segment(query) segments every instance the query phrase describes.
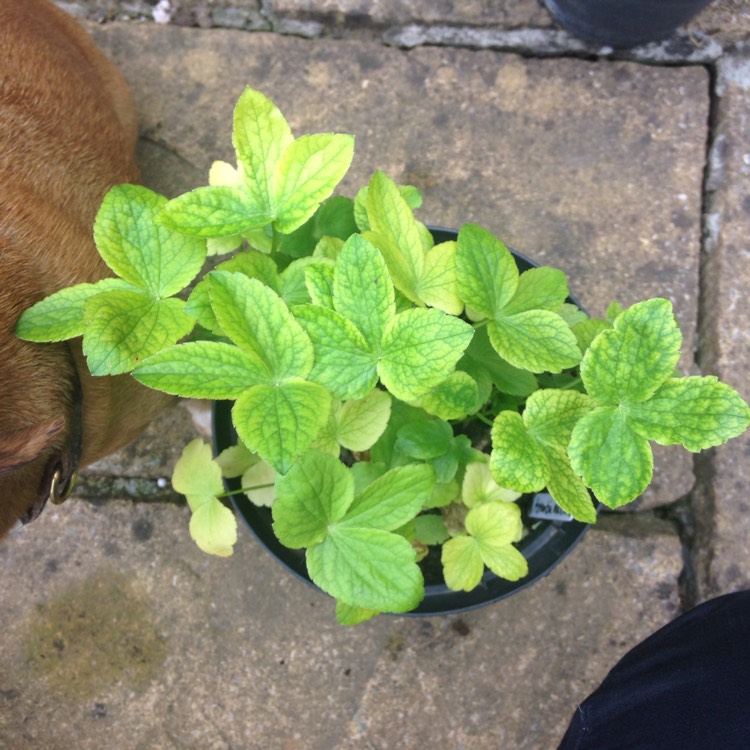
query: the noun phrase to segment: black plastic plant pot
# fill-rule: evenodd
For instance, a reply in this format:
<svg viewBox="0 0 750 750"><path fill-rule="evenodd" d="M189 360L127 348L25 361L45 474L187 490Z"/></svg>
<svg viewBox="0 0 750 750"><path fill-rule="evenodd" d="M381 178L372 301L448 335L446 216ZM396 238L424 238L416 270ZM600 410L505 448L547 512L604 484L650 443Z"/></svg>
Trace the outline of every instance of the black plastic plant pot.
<svg viewBox="0 0 750 750"><path fill-rule="evenodd" d="M600 44L622 49L629 48L667 38L679 27L691 19L700 10L712 0L545 0L546 6L559 23L574 36Z"/></svg>
<svg viewBox="0 0 750 750"><path fill-rule="evenodd" d="M486 570L480 584L470 592L452 591L446 585L443 579L439 550L432 550L420 564L425 582L425 597L417 608L406 614L431 616L453 614L476 608L500 600L525 588L548 574L581 540L589 526L565 515L546 492L524 495L518 501L527 535L516 545L528 562L529 574L521 580L515 582L507 581ZM273 532L271 508L254 506L242 493L230 496L235 510L262 545L290 572L313 587L307 571L304 550L289 549L280 543ZM213 410L214 446L217 452L236 444L237 438L231 419L232 402L216 401ZM457 239L457 231L430 227L436 243ZM537 265L522 255L512 252L521 272ZM239 479L225 480L229 490L236 491L241 487ZM567 300L581 307L574 298Z"/></svg>

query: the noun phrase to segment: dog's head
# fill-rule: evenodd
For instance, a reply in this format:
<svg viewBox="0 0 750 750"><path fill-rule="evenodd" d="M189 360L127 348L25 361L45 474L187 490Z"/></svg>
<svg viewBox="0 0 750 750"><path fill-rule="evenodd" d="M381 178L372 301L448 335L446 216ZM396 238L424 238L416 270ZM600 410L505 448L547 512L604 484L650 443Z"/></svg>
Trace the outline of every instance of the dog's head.
<svg viewBox="0 0 750 750"><path fill-rule="evenodd" d="M71 451L71 443L76 441L76 403L78 398L76 368L67 344L34 344L19 340L14 333L16 322L24 309L43 296L31 271L21 262L11 262L13 252L0 243L0 263L2 267L0 290L0 538L11 529L36 517L58 482L72 471L75 450Z"/></svg>

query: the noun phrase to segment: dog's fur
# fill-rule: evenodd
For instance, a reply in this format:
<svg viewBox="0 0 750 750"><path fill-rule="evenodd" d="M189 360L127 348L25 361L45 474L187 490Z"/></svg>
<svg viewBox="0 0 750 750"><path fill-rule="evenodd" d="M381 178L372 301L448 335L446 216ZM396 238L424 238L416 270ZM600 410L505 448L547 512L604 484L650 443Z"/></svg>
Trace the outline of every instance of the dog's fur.
<svg viewBox="0 0 750 750"><path fill-rule="evenodd" d="M104 194L114 184L139 180L134 156L137 128L133 101L124 79L73 19L46 0L0 0L0 538L49 492L50 470L69 442L77 370L83 390L83 466L129 443L171 399L141 386L128 376L92 378L86 370L79 342L36 345L20 341L13 335L16 322L23 310L50 293L78 282L94 282L111 274L96 252L92 235L93 221Z"/></svg>

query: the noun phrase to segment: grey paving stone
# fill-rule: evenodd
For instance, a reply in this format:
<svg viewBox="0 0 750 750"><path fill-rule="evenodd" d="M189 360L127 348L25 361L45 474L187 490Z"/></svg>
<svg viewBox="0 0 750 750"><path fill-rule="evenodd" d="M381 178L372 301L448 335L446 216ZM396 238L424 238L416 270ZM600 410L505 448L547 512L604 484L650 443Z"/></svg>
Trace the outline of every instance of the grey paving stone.
<svg viewBox="0 0 750 750"><path fill-rule="evenodd" d="M245 86L251 84L273 97L298 133L333 130L357 134L355 163L341 190L351 194L379 167L400 181L417 185L424 193L423 219L433 224L457 227L467 221L480 222L522 253L567 271L572 291L592 314L601 314L613 298L626 305L653 295L672 299L685 335L683 369L691 369L696 323L701 194L708 108L708 74L701 68L657 68L622 62L598 63L572 59L536 60L490 51L425 47L406 52L363 41L307 40L270 34L148 26L109 25L92 28L99 43L112 54L132 83L141 113L143 174L146 184L169 195L202 184L213 158L233 159L230 137L231 109ZM648 505L672 502L692 487L692 463L687 453L669 450L657 469L656 488L643 499Z"/></svg>
<svg viewBox="0 0 750 750"><path fill-rule="evenodd" d="M45 514L31 527L0 547L0 631L0 747L16 750L175 750L400 748L453 748L534 750L555 747L575 707L628 648L677 614L676 578L680 571L680 544L670 525L617 517L615 527L594 529L549 577L509 599L457 617L419 619L383 617L349 630L336 625L331 600L287 574L245 533L233 558L219 560L202 555L187 537L188 510L168 505L148 505L112 500L102 507L82 501Z"/></svg>
<svg viewBox="0 0 750 750"><path fill-rule="evenodd" d="M553 23L552 17L537 0L459 0L357 0L270 0L269 8L277 17L316 20L328 27L351 28L373 27L381 28L418 22L426 24L449 23L460 25L488 25L501 28L517 28L523 26L550 27Z"/></svg>
<svg viewBox="0 0 750 750"><path fill-rule="evenodd" d="M750 49L745 45L721 60L718 71L718 118L709 179L709 225L713 231L705 263L704 302L705 312L700 337L703 372L717 375L741 391L746 400L750 397L750 252L750 199L747 186L750 174ZM701 597L708 598L719 593L750 587L750 480L750 436L746 435L712 452L712 459L706 463L706 481L702 482L694 501L700 519L699 584Z"/></svg>

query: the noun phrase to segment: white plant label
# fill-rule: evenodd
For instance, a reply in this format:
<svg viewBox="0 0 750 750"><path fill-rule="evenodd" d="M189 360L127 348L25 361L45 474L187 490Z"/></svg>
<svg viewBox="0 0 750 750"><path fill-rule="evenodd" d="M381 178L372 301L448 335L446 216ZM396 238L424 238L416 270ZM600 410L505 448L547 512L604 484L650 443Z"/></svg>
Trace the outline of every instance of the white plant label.
<svg viewBox="0 0 750 750"><path fill-rule="evenodd" d="M543 492L535 495L529 515L532 518L539 520L568 522L573 520L573 516L564 512L555 501L549 493Z"/></svg>

